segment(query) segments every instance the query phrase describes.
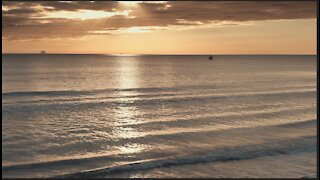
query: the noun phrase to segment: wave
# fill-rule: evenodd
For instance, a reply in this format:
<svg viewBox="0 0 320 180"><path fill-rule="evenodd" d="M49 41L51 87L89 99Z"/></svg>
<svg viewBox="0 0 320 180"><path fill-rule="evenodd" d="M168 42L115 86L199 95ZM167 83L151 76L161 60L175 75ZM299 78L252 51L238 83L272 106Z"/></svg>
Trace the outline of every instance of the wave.
<svg viewBox="0 0 320 180"><path fill-rule="evenodd" d="M274 109L252 110L246 110L246 112L240 111L242 112L232 112L218 113L214 115L205 112L199 115L195 115L190 118L179 118L175 117L169 118L171 117L156 119L150 119L149 121L129 122L119 125L119 126L123 127L148 128L166 126L178 126L178 127L194 125L200 125L214 123L223 123L223 121L226 123L234 123L234 121L245 120L249 120L255 118L263 119L267 116L268 118L279 117L298 114L315 113L316 111L316 106L305 106L303 107L280 108ZM227 122L224 120L228 119Z"/></svg>
<svg viewBox="0 0 320 180"><path fill-rule="evenodd" d="M201 163L224 162L245 160L268 156L272 156L289 154L303 152L312 152L316 150L316 136L306 136L301 138L278 141L265 144L243 146L237 147L231 147L221 148L209 151L186 156L152 159L137 161L129 163L125 163L118 165L99 168L78 172L66 174L55 176L55 178L71 178L98 177L105 176L109 174L136 171L148 170L156 168L161 168L165 167L187 165Z"/></svg>
<svg viewBox="0 0 320 180"><path fill-rule="evenodd" d="M104 92L115 91L110 89L104 89L106 90L101 90L83 91L75 91L71 90L59 91L26 91L12 92L8 92L2 93L2 96L5 97L22 96L62 96L75 95L79 95L94 94L98 92Z"/></svg>
<svg viewBox="0 0 320 180"><path fill-rule="evenodd" d="M112 159L111 155L99 155L101 156L83 157L76 158L64 159L56 160L43 162L29 163L13 165L2 166L2 172L7 171L13 171L27 169L43 168L44 167L48 168L52 167L52 168L61 166L62 165L77 165L77 164L86 162L91 161L96 161L101 159L105 159L109 161Z"/></svg>
<svg viewBox="0 0 320 180"><path fill-rule="evenodd" d="M167 87L160 87L138 88L113 88L107 89L85 90L71 90L49 91L26 91L6 92L2 92L2 96L6 97L17 96L59 96L78 95L95 94L99 93L112 92L129 92L133 91L140 92L159 92L168 91L175 92L178 90L186 90L190 91L191 89L194 90L210 90L217 89L223 87L222 85L193 85L189 86L185 86ZM313 88L316 86L314 85L300 85L296 86L290 85L292 86L285 86L280 88Z"/></svg>
<svg viewBox="0 0 320 180"><path fill-rule="evenodd" d="M205 125L201 127L193 128L174 128L165 130L155 130L144 133L137 134L125 136L119 139L115 142L111 141L102 141L106 143L111 143L111 142L115 145L119 145L130 142L135 143L145 142L149 140L152 142L157 141L161 142L162 141L169 143L176 140L176 139L180 139L181 141L196 139L200 137L208 137L212 136L216 134L227 133L233 133L236 131L240 132L241 131L245 131L251 129L261 128L265 128L288 127L293 128L297 125L291 125L300 122L302 123L299 125L309 126L313 124L316 124L316 120L312 119L307 120L298 120L289 123L285 121L282 123L280 118L272 122L268 122L263 124L255 124L250 123L242 125L241 122L236 125L221 124L217 125ZM207 138L204 139L199 141L207 140ZM301 122L301 121L305 121L306 122Z"/></svg>
<svg viewBox="0 0 320 180"><path fill-rule="evenodd" d="M316 179L318 176L315 174L310 174L305 176L299 177L303 179L308 178Z"/></svg>
<svg viewBox="0 0 320 180"><path fill-rule="evenodd" d="M292 123L280 124L277 125L277 127L292 128L299 128L311 126L317 125L317 121L318 122L316 119L312 119L310 120L300 121Z"/></svg>
<svg viewBox="0 0 320 180"><path fill-rule="evenodd" d="M93 141L89 143L80 141L72 142L66 144L62 144L55 146L46 147L42 149L38 149L37 152L41 154L46 153L56 152L60 151L66 153L85 148L89 147L83 145L88 143L90 147L97 146L103 144L107 144L111 145L117 149L117 147L122 147L129 143L132 144L142 144L150 148L155 146L156 147L160 145L163 146L172 146L176 147L183 146L186 144L208 144L208 142L215 142L215 144L226 144L222 142L225 139L236 137L246 142L248 138L240 138L243 136L247 136L252 132L258 132L271 133L277 134L277 138L289 137L281 132L286 129L278 129L282 127L278 124L268 124L270 125L257 126L251 125L238 127L222 126L208 126L201 128L197 128L189 129L183 128L172 130L152 131L148 133L135 134L131 135L124 135L121 137L114 136L114 138L108 139L98 139ZM316 120L307 120L301 123L302 126L306 126L303 135L311 135L310 130L315 131L316 130L311 128L316 125ZM261 134L256 137L249 138L254 142L257 140L259 141L265 139ZM118 153L123 153L120 151L116 151L111 155L115 155ZM296 131L302 131L301 127L296 129ZM100 151L104 149L96 149L96 153ZM298 122L293 122L289 124L300 123ZM293 124L291 128L295 128ZM144 150L143 152L145 155L146 153ZM292 125L288 125L289 128ZM177 138L179 140L177 143Z"/></svg>
<svg viewBox="0 0 320 180"><path fill-rule="evenodd" d="M193 154L184 154L184 156L169 156L169 154L165 155L166 157L141 161L135 161L138 159L125 156L121 156L121 154L115 154L111 153L97 156L97 155L86 157L81 157L69 159L63 159L45 162L21 164L16 165L2 166L2 171L4 174L9 171L29 170L42 169L52 170L76 166L80 164L84 164L95 163L100 164L104 162L116 162L131 161L131 163L124 163L121 165L112 166L69 174L61 175L64 177L88 177L95 176L98 174L108 174L116 172L139 170L144 170L175 165L180 165L200 163L228 161L252 159L260 157L294 153L314 151L316 147L316 136L308 135L294 138L290 138L282 140L276 140L268 141L268 143L258 144L250 144L238 146L230 146L204 150ZM312 122L302 122L308 124Z"/></svg>
<svg viewBox="0 0 320 180"><path fill-rule="evenodd" d="M197 85L199 86L190 86L170 87L160 87L140 88L121 88L99 89L87 91L86 90L80 91L71 90L51 91L28 91L12 92L8 92L2 93L2 96L38 96L45 95L50 96L55 96L60 95L58 96L69 95L78 95L83 94L81 95L109 92L115 91L114 92L120 91L121 92L129 92L134 91L141 92L145 92L166 91L174 91L184 89L195 89L193 88L200 89L214 89L218 86Z"/></svg>
<svg viewBox="0 0 320 180"><path fill-rule="evenodd" d="M110 106L119 106L128 107L141 105L141 106L158 104L160 103L164 104L171 103L186 103L190 102L203 104L205 101L209 101L221 99L232 98L244 98L248 97L263 98L288 98L285 96L290 96L295 95L294 98L304 97L309 96L313 96L316 92L316 90L310 89L302 89L304 90L288 91L282 91L260 92L255 92L220 94L215 94L177 94L178 95L170 94L161 94L149 96L148 98L141 98L141 95L130 97L99 97L90 98L86 100L86 98L80 99L61 99L57 101L54 99L48 101L42 100L36 101L32 103L24 102L26 103L9 103L3 102L3 107L11 107L15 108L16 107L33 106L43 108L46 106L50 106L52 108L57 105L60 107L62 102L66 106L74 106L81 107L81 105L88 106L88 105L99 106L103 105ZM73 91L68 92L73 94ZM41 101L46 102L41 104Z"/></svg>

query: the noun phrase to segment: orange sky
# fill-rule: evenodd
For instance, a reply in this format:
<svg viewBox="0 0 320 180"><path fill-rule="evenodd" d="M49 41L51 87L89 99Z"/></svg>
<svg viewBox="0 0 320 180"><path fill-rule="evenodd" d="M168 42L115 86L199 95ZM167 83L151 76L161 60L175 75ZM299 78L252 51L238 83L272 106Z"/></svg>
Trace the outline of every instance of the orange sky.
<svg viewBox="0 0 320 180"><path fill-rule="evenodd" d="M4 1L2 6L3 32L2 37L3 53L37 53L44 49L49 53L92 53L115 54L121 53L134 54L316 54L316 1L301 2L297 1L272 1L266 2L250 1L246 2L240 1L231 2L227 1L197 2L188 1L174 2L137 2L133 3L112 1L113 2L48 2L44 1L34 2L14 2Z"/></svg>

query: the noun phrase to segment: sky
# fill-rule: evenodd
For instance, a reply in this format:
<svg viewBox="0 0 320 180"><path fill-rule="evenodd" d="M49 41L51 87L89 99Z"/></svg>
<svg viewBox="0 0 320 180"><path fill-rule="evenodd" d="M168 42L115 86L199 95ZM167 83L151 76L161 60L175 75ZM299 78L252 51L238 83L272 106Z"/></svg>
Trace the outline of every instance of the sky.
<svg viewBox="0 0 320 180"><path fill-rule="evenodd" d="M282 0L274 1L136 1L132 2L118 1L8 1L2 1L2 53L38 53L42 50L52 53L107 54L239 54L316 54L317 6L315 1L286 1Z"/></svg>

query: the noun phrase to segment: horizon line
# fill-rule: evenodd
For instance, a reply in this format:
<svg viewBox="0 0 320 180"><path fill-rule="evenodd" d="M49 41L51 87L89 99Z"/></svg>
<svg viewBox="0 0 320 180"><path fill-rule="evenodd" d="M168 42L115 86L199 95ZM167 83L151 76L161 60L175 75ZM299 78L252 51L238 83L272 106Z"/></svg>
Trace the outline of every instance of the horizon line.
<svg viewBox="0 0 320 180"><path fill-rule="evenodd" d="M317 53L315 54L309 54L299 53L295 54L283 53L277 53L275 54L267 53L247 54L243 53L237 54L219 54L211 53L213 54L208 53L198 54L135 54L127 53L129 54L123 53L118 53L120 54L112 53L74 53L47 53L43 54L39 53L22 53L18 52L20 53L2 53L2 55L9 55L13 54L20 55L18 54L25 55L100 55L119 56L134 56L153 55L318 55Z"/></svg>

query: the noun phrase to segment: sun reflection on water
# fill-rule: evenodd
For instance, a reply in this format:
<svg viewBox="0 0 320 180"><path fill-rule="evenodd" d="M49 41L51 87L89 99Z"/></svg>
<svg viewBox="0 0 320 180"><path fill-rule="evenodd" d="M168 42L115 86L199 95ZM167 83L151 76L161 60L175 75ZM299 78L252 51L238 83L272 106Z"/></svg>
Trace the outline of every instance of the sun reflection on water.
<svg viewBox="0 0 320 180"><path fill-rule="evenodd" d="M129 143L125 144L125 145L118 148L121 152L125 154L129 154L138 153L145 149L144 146L146 145L143 145L135 143Z"/></svg>
<svg viewBox="0 0 320 180"><path fill-rule="evenodd" d="M121 99L121 103L115 110L115 116L116 120L113 127L113 133L117 139L127 139L139 137L143 134L136 128L130 127L125 127L126 125L131 124L139 124L140 119L138 117L139 113L139 109L131 102L140 98L138 97L133 100L132 98L124 98L128 96L136 95L137 93L136 91L128 90L130 89L139 87L139 65L137 60L132 57L127 59L124 57L118 61L119 65L119 71L118 77L119 87L120 91L117 92ZM117 148L123 153L126 154L138 153L145 149L145 145L131 142L129 142Z"/></svg>

